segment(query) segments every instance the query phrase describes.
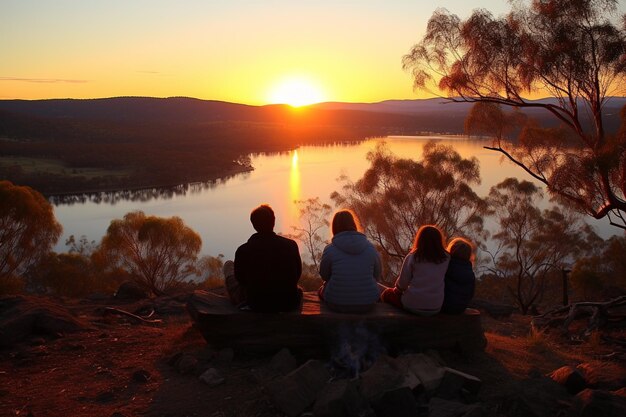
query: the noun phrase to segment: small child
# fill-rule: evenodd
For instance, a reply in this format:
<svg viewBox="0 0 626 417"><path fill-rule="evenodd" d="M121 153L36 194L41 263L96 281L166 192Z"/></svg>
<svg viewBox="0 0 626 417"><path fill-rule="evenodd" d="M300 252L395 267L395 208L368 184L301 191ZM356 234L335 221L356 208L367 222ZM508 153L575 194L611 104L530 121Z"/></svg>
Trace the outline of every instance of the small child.
<svg viewBox="0 0 626 417"><path fill-rule="evenodd" d="M472 262L473 254L472 245L468 240L461 238L454 238L449 244L447 249L451 256L447 271L445 275L445 294L441 312L448 314L463 314L474 294L475 284L475 275L472 268Z"/></svg>

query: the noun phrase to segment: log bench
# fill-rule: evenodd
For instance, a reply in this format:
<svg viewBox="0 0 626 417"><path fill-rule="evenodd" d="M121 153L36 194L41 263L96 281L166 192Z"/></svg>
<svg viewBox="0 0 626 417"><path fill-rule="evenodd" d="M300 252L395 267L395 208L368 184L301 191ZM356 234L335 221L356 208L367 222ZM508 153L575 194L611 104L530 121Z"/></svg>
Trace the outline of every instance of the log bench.
<svg viewBox="0 0 626 417"><path fill-rule="evenodd" d="M429 317L418 316L400 310L388 304L378 303L373 311L365 314L341 314L330 311L319 299L315 292L305 292L301 308L297 311L286 313L259 313L240 310L231 304L227 297L212 292L195 291L188 301L187 308L191 317L209 345L218 349L229 347L241 352L268 354L274 353L282 348L288 348L293 352L311 357L329 356L343 339L365 338L367 343L378 343L390 353L406 351L459 348L464 351L484 350L486 344L479 312L469 308L461 315L448 315L440 314Z"/></svg>

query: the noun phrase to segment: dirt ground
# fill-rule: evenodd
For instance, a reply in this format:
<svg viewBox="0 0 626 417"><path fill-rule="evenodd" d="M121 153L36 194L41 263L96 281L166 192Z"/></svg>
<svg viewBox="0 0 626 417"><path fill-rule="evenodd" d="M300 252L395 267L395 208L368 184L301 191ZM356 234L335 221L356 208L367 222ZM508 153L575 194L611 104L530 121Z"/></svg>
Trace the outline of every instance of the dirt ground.
<svg viewBox="0 0 626 417"><path fill-rule="evenodd" d="M246 357L236 354L233 359L209 361L220 354L210 348L185 314L164 317L161 324L139 323L132 319L114 315L102 316L102 306L72 302L67 305L73 313L90 324L93 330L52 338L35 336L11 348L0 351L0 416L113 416L117 417L146 416L180 417L191 416L278 416L282 415L273 405L255 375L271 359L267 357ZM479 377L483 382L478 400L486 403L514 388L514 383L536 375L548 373L564 365L587 363L592 367L601 388L614 390L623 387L626 369L624 348L608 342L598 333L583 341L572 341L557 334L529 333L529 318L517 315L499 321L483 315L483 324L488 342L485 353L469 357L450 352L441 353L448 365ZM205 359L225 377L225 383L212 387L201 382L196 375L182 375L169 363L173 355L183 352ZM610 336L623 341L626 337L623 330L613 331Z"/></svg>

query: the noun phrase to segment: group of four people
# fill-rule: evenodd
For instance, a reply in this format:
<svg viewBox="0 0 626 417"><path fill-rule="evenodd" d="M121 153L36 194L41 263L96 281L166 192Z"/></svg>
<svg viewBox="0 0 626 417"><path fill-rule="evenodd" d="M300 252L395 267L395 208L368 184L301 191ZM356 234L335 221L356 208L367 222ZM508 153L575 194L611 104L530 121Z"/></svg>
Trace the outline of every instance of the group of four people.
<svg viewBox="0 0 626 417"><path fill-rule="evenodd" d="M456 238L450 241L446 249L441 231L435 226L422 226L418 229L411 251L404 259L400 273L393 287L389 288L381 284L382 268L380 256L375 248L363 233L356 215L351 210L340 210L333 216L331 228L333 237L331 243L324 249L320 263L319 274L324 282L317 295L333 310L342 313L363 313L371 310L380 300L419 315L433 315L438 313L459 314L465 310L474 293L475 278L472 268L472 244L463 238ZM250 219L256 233L237 249L234 262L226 262L224 269L227 290L233 304L261 312L278 312L296 310L301 303L302 291L297 285L302 271L301 259L296 241L274 234L275 217L273 210L267 205L261 205L252 211Z"/></svg>

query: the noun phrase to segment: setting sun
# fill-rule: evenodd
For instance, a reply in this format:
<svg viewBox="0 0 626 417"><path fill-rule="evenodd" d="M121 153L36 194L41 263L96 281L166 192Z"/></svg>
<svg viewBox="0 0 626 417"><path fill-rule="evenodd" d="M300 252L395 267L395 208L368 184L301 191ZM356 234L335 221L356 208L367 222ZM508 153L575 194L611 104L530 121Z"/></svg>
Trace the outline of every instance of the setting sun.
<svg viewBox="0 0 626 417"><path fill-rule="evenodd" d="M307 78L289 78L277 83L271 90L268 99L269 103L280 104L287 104L296 107L320 102L326 99L320 88Z"/></svg>

